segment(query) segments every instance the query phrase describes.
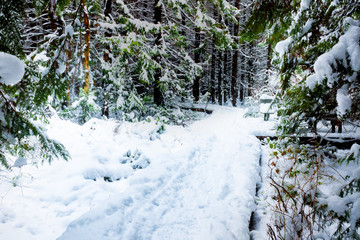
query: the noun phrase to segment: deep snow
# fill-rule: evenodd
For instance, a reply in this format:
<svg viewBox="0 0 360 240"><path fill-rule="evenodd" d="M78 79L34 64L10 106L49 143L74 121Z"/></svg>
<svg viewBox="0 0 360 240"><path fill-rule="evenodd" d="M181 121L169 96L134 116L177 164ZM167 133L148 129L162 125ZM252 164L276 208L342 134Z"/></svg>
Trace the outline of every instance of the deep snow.
<svg viewBox="0 0 360 240"><path fill-rule="evenodd" d="M49 135L65 144L72 158L69 162L57 161L50 165L41 165L37 168L30 164L15 169L12 173L0 172L1 184L0 239L94 239L249 239L248 225L251 213L255 208L255 187L259 179L259 159L261 151L260 143L253 135L265 135L273 132L272 127L274 122L265 122L261 119L243 118L245 109L218 107L213 114L186 127L165 125L165 130L162 134L162 124L155 120L133 123L94 119L81 126L53 117L48 128Z"/></svg>

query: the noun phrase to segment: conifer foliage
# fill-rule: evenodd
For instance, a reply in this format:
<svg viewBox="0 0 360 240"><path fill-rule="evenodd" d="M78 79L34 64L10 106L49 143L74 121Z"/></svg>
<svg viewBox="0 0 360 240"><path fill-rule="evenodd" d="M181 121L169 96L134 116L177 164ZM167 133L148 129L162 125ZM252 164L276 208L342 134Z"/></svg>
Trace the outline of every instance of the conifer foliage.
<svg viewBox="0 0 360 240"><path fill-rule="evenodd" d="M347 165L359 169L359 156L356 152L358 145L354 144L352 148L346 151L339 151L334 147L322 146L319 136L319 125L334 131L330 124L343 123L348 125L359 126L359 77L360 63L359 59L360 49L360 2L355 0L325 1L315 0L285 1L257 1L253 16L264 15L268 21L258 24L260 18L252 18L248 25L253 29L246 34L255 35L265 30L269 32L269 42L276 38L277 43L274 48L273 61L279 75L281 89L278 94L279 108L278 141L271 142L270 146L273 150L273 160L270 164L271 171L270 178L275 200L273 221L268 225L271 239L308 239L317 238L358 239L360 223L359 208L359 176L351 171L339 171ZM302 143L298 140L303 136L314 136L312 144ZM325 189L328 184L335 184L337 188L330 192ZM338 186L333 182L339 182Z"/></svg>
<svg viewBox="0 0 360 240"><path fill-rule="evenodd" d="M22 19L25 13L26 2L22 1L2 1L0 4L1 28L0 32L1 36L0 57L0 125L0 160L3 167L11 168L11 163L8 158L19 157L23 157L29 159L35 159L34 164L38 159L52 161L54 157L68 159L68 154L63 145L49 138L46 133L44 128L39 121L44 120L46 100L51 93L49 91L41 92L39 91L45 87L40 85L42 78L37 65L25 58L22 46L22 38L21 33L23 32ZM56 87L56 82L52 81L48 81L45 89L51 89Z"/></svg>
<svg viewBox="0 0 360 240"><path fill-rule="evenodd" d="M116 0L1 0L0 5L0 159L1 167L10 168L16 158L51 160L56 157L68 159L69 155L62 145L48 137L42 122L55 111L62 117L82 124L94 117L116 118L133 121L152 115L173 118L173 123L181 123L175 114L182 103L213 103L237 106L258 93L269 80L269 72L276 72L279 78L277 101L279 105L278 141L270 142L273 160L270 164L270 179L275 201L273 221L268 225L269 237L274 239L337 238L359 238L360 180L359 171L344 171L345 177L338 169L349 166L359 170L360 148L357 144L344 152L321 143L319 126L331 130L337 125L345 124L360 127L360 4L358 0ZM340 182L332 194L324 191L324 185L335 182ZM312 143L300 143L300 136L314 136Z"/></svg>
<svg viewBox="0 0 360 240"><path fill-rule="evenodd" d="M82 124L93 117L111 117L135 120L149 115L166 114L176 118L171 112L182 102L211 102L221 104L237 105L244 102L245 97L252 95L261 84L256 84L255 79L265 79L252 71L263 65L261 57L252 55L258 50L255 44L248 44L240 42L239 33L248 17L252 6L252 1L224 0L208 0L204 1L184 0L151 1L119 0L100 1L96 0L45 0L10 1L6 0L0 3L0 32L1 36L0 51L17 56L26 64L26 73L20 82L11 86L1 83L2 129L1 142L2 163L8 167L6 158L7 154L23 156L28 152L38 149L44 149L43 157L50 159L53 154L67 158L67 154L61 145L48 139L42 128L36 127L35 120L44 119L47 106L54 108L60 116ZM37 136L40 145L24 143L29 136Z"/></svg>

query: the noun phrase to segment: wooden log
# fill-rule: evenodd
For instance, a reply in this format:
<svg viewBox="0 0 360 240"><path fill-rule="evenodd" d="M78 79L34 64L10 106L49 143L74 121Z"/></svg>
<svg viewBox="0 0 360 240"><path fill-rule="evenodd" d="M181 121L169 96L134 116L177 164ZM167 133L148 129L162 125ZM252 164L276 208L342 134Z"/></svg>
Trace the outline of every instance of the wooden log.
<svg viewBox="0 0 360 240"><path fill-rule="evenodd" d="M213 112L213 110L201 108L195 107L183 107L183 106L180 108L187 110L191 110L197 112L204 112L208 114L212 114Z"/></svg>
<svg viewBox="0 0 360 240"><path fill-rule="evenodd" d="M324 138L317 136L319 137L313 138L315 137L298 137L300 144L307 144L314 145L315 143L320 145L323 146L328 145L333 146L339 149L350 149L353 144L355 143L360 144L360 139L352 138ZM256 136L259 140L263 141L268 138L271 140L276 140L279 138L276 136Z"/></svg>

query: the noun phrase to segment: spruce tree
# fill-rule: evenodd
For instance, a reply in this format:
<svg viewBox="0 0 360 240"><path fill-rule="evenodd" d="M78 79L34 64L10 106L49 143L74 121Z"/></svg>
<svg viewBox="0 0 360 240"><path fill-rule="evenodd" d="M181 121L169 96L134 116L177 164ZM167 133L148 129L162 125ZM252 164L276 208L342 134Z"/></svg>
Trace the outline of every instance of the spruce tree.
<svg viewBox="0 0 360 240"><path fill-rule="evenodd" d="M0 52L1 56L0 67L0 122L1 126L0 131L0 159L2 166L8 168L12 167L10 159L14 157L37 158L51 162L55 157L67 159L69 156L63 145L51 139L47 136L45 128L38 122L45 119L45 106L48 96L52 93L51 89L55 89L57 83L50 77L45 86L41 84L43 77L39 70L38 66L31 61L26 59L23 50L23 41L21 34L24 30L22 24L26 6L25 1L7 1L0 2L0 31L1 39ZM16 68L12 69L13 66L9 66L7 60L15 58L24 67L24 73L15 81L9 83L14 73L8 73L5 71L19 71Z"/></svg>
<svg viewBox="0 0 360 240"><path fill-rule="evenodd" d="M270 238L284 238L288 237L296 239L310 238L316 235L325 235L330 238L353 239L359 238L360 219L357 214L359 202L355 197L358 193L359 177L349 172L342 189L337 192L338 196L328 196L321 191L321 184L334 181L335 177L331 173L337 174L331 166L338 164L344 164L345 160L337 160L334 153L334 148L321 146L319 140L318 123L330 120L342 121L348 124L358 124L359 120L358 97L360 64L357 56L360 52L360 33L359 22L360 2L351 0L335 1L258 1L252 18L248 25L251 30L247 31L245 36L256 36L265 30L269 32L269 37L274 36L269 41L275 40L273 56L273 62L278 71L281 88L278 95L279 107L278 141L270 143L270 147L274 150L273 155L274 159L271 165L270 181L274 189L274 196L278 201L274 220L269 226ZM358 159L353 150L348 150L348 156L344 158L347 162L354 161L358 168ZM301 143L299 136L314 136L312 144ZM343 212L333 208L331 199L338 198L338 206L342 205ZM267 21L263 22L257 17L261 15ZM328 231L330 226L335 227L336 231Z"/></svg>

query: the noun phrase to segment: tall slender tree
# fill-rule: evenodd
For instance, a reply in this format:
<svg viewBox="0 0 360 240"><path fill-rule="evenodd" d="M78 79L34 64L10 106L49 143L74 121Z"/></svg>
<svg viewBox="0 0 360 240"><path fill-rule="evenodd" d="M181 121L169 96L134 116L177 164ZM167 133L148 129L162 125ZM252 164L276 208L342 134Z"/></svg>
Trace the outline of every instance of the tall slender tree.
<svg viewBox="0 0 360 240"><path fill-rule="evenodd" d="M164 105L164 99L163 94L161 88L161 80L162 72L159 62L161 61L161 57L159 53L155 53L155 57L154 59L155 61L158 65L155 70L154 79L154 102L158 105ZM162 22L162 2L159 0L155 0L154 9L154 23L157 24L161 24ZM162 35L161 30L156 34L155 46L158 52L159 50L160 52Z"/></svg>
<svg viewBox="0 0 360 240"><path fill-rule="evenodd" d="M86 7L87 0L82 0L83 19L84 23L85 31L85 40L84 59L84 90L85 94L88 94L90 89L90 64L89 66L90 58L90 37L91 33L90 28L90 19L89 21L87 6Z"/></svg>

